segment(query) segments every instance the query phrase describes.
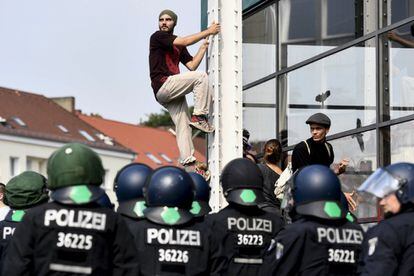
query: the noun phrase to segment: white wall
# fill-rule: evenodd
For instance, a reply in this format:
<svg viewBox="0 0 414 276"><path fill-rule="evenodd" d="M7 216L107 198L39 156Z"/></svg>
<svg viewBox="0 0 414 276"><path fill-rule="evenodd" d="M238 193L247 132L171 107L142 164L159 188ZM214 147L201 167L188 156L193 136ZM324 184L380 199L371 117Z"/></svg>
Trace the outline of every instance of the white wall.
<svg viewBox="0 0 414 276"><path fill-rule="evenodd" d="M52 142L14 136L0 134L0 182L6 183L11 179L10 157L15 157L19 158L17 166L17 174L27 170L27 160L32 159L32 170L36 171L46 176L46 165L48 157L57 149L63 145L63 143ZM134 158L133 154L122 153L113 151L98 149L93 149L98 153L102 160L105 171L107 172L105 176L105 182L102 186L107 192L112 202L115 203L116 201L115 193L113 191L113 181L118 170L125 165L131 162Z"/></svg>

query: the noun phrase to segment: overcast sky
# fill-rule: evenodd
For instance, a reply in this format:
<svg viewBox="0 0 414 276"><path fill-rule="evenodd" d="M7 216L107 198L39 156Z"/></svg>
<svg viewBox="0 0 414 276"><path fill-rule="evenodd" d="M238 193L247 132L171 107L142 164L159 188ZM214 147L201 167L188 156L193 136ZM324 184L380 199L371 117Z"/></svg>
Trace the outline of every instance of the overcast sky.
<svg viewBox="0 0 414 276"><path fill-rule="evenodd" d="M150 84L148 65L148 45L149 37L157 28L158 13L165 8L173 9L178 15L178 24L175 31L176 35L186 35L200 31L200 0L42 0L0 0L0 86L44 95L48 97L75 96L76 100L76 107L86 113L98 113L106 118L133 123L138 123L140 119L145 119L147 114L161 111L161 106L155 101ZM195 54L198 48L198 44L189 48L191 54ZM204 70L204 63L199 68Z"/></svg>

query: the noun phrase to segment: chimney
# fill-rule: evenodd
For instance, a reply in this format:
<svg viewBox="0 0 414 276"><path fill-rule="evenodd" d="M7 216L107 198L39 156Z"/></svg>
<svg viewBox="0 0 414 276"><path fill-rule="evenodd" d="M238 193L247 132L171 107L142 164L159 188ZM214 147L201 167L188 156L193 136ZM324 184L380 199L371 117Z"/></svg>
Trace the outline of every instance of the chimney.
<svg viewBox="0 0 414 276"><path fill-rule="evenodd" d="M75 97L54 97L49 99L53 100L56 104L58 104L59 105L66 110L72 113L75 111Z"/></svg>

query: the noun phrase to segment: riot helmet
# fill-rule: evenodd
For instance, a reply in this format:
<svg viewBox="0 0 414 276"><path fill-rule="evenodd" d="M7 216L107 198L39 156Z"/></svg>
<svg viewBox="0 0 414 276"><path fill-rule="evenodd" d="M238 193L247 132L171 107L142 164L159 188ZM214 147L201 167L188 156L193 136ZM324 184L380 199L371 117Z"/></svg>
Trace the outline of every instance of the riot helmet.
<svg viewBox="0 0 414 276"><path fill-rule="evenodd" d="M103 195L104 190L99 187L102 183L105 172L100 157L92 149L85 145L78 143L70 143L63 146L57 150L49 157L47 166L48 180L47 186L52 191L51 198L56 201L65 204L85 204L95 201Z"/></svg>
<svg viewBox="0 0 414 276"><path fill-rule="evenodd" d="M383 198L392 193L394 193L402 205L414 202L414 164L402 162L391 164L384 168L379 168L364 181L358 189L359 192L366 192L375 196L378 198Z"/></svg>
<svg viewBox="0 0 414 276"><path fill-rule="evenodd" d="M338 178L328 167L321 165L312 165L304 167L300 170L294 179L294 184L292 193L295 209L298 214L313 216L325 219L341 219L346 216L346 212L340 203L341 197L341 185Z"/></svg>
<svg viewBox="0 0 414 276"><path fill-rule="evenodd" d="M145 201L143 191L144 186L146 181L148 177L153 171L150 167L145 164L139 163L132 163L125 166L119 170L115 178L114 183L114 188L119 204L117 212L132 218L144 218L143 210L145 209Z"/></svg>
<svg viewBox="0 0 414 276"><path fill-rule="evenodd" d="M194 184L195 196L190 212L196 217L200 217L204 216L209 213L211 209L209 205L210 194L210 190L211 190L208 182L199 174L194 172L190 172L189 175L190 175L192 179Z"/></svg>
<svg viewBox="0 0 414 276"><path fill-rule="evenodd" d="M49 198L48 193L46 186L47 181L45 177L38 173L31 171L26 171L9 180L5 188L5 203L13 209L27 209L34 206L47 202Z"/></svg>
<svg viewBox="0 0 414 276"><path fill-rule="evenodd" d="M149 220L156 223L164 225L179 225L190 221L194 217L190 212L194 198L194 185L190 176L187 172L180 168L172 166L166 166L154 170L147 180L144 188L145 202L147 207L144 211L144 216Z"/></svg>
<svg viewBox="0 0 414 276"><path fill-rule="evenodd" d="M260 170L256 164L247 159L242 158L238 158L229 162L223 169L221 177L221 183L224 194L228 202L230 202L244 206L256 206L265 201L263 193L263 176Z"/></svg>

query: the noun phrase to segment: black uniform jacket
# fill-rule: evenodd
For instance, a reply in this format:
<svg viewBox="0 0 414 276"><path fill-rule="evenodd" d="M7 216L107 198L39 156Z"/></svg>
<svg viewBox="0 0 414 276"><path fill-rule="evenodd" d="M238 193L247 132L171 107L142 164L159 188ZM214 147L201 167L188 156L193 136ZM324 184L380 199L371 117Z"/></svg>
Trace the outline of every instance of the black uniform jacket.
<svg viewBox="0 0 414 276"><path fill-rule="evenodd" d="M135 244L138 250L138 256L140 260L140 275L220 275L222 264L226 262L220 258L219 248L212 243L211 238L211 233L205 223L200 223L193 220L183 225L169 226L157 224L147 220L143 220L131 226L131 230L135 238Z"/></svg>
<svg viewBox="0 0 414 276"><path fill-rule="evenodd" d="M318 164L328 166L328 167L333 163L334 159L334 153L333 148L331 144L327 142L315 142L312 138L306 139L306 143L303 141L297 144L294 149L292 153L292 171L294 172L298 169L310 165Z"/></svg>
<svg viewBox="0 0 414 276"><path fill-rule="evenodd" d="M28 211L16 229L5 260L3 275L132 275L138 275L138 262L135 249L132 242L133 238L121 216L109 209L101 207L94 203L86 205L63 205L55 202L51 202L34 208Z"/></svg>
<svg viewBox="0 0 414 276"><path fill-rule="evenodd" d="M224 275L258 275L261 266L263 262L263 257L266 249L270 244L272 238L281 230L283 223L281 219L275 215L264 211L256 207L242 207L238 205L231 204L217 213L206 217L206 221L209 223L213 233L213 238L216 244L220 244L223 256L227 259Z"/></svg>
<svg viewBox="0 0 414 276"><path fill-rule="evenodd" d="M263 268L262 275L276 275L280 276L287 275L291 276L298 275L310 276L315 275L355 275L364 234L360 226L345 219L339 220L331 221L308 217L308 218L303 217L292 224L288 225L277 235L268 251Z"/></svg>
<svg viewBox="0 0 414 276"><path fill-rule="evenodd" d="M13 211L14 210L10 210L3 221L0 222L0 271L0 275L2 275L1 272L3 268L3 265L10 241L13 236L15 229L18 224L18 222L12 220L11 215L12 217Z"/></svg>
<svg viewBox="0 0 414 276"><path fill-rule="evenodd" d="M370 229L364 242L360 265L358 271L360 275L379 275L383 276L402 275L414 275L414 210L396 215L382 221L376 226Z"/></svg>

